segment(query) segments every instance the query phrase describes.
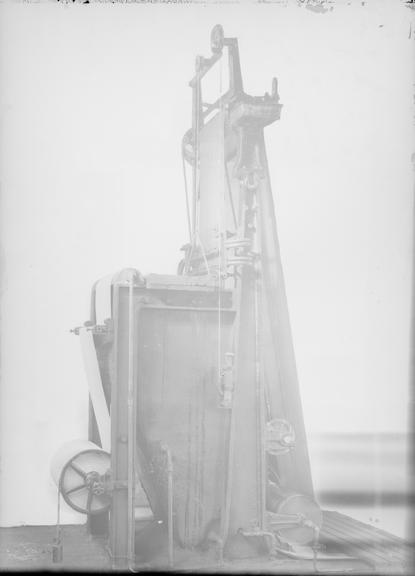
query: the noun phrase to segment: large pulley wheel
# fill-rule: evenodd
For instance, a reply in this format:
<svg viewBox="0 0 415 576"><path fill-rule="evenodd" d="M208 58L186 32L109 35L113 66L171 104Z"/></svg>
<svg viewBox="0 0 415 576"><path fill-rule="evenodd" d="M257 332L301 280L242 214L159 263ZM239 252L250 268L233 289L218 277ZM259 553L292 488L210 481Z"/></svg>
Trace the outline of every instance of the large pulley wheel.
<svg viewBox="0 0 415 576"><path fill-rule="evenodd" d="M106 489L105 479L110 467L110 454L91 442L81 440L71 442L63 445L53 458L51 465L52 476L59 489L64 500L71 508L81 513L92 515L99 514L108 510L112 501Z"/></svg>
<svg viewBox="0 0 415 576"><path fill-rule="evenodd" d="M273 530L277 532L280 538L289 544L306 545L314 542L316 535L316 531L320 530L322 525L323 519L322 511L314 499L309 496L293 492L283 492L280 487L274 484L269 484L267 491L267 507L271 514L271 523Z"/></svg>
<svg viewBox="0 0 415 576"><path fill-rule="evenodd" d="M305 545L312 543L316 537L315 529L321 530L323 519L322 511L316 502L311 498L305 495L293 493L288 495L278 503L277 510L277 514L288 515L293 515L300 514L307 522L298 526L287 527L279 531L281 537L287 542L292 544Z"/></svg>

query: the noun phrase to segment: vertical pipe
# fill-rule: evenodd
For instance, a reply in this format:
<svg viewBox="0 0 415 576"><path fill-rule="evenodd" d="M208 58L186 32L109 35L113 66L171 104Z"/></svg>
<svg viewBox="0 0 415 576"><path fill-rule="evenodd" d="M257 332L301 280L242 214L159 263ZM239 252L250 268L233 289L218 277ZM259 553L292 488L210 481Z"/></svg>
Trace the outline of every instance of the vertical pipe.
<svg viewBox="0 0 415 576"><path fill-rule="evenodd" d="M115 374L111 388L111 465L113 481L118 484L117 489L113 491L110 519L110 551L112 558L112 567L119 570L132 570L132 562L134 555L134 490L135 430L134 398L135 388L133 367L134 339L134 328L135 320L140 310L139 306L133 307L134 286L141 283L141 274L135 269L124 269L114 278L113 289L114 346Z"/></svg>
<svg viewBox="0 0 415 576"><path fill-rule="evenodd" d="M412 277L412 291L410 341L409 393L408 439L409 459L407 492L408 490L407 502L408 510L406 530L406 536L411 545L409 563L410 566L415 566L415 510L411 500L412 489L415 481L415 416L414 412L415 404L415 265L413 260L411 273ZM415 250L415 177L413 183L412 229L412 244L413 254L412 259L414 258ZM415 152L412 156L412 168L415 175Z"/></svg>
<svg viewBox="0 0 415 576"><path fill-rule="evenodd" d="M235 290L235 301L236 314L233 329L233 343L234 363L233 376L232 399L229 412L226 453L226 465L224 493L221 516L221 534L222 546L224 547L229 536L231 524L232 492L234 483L235 451L235 444L236 426L241 423L237 419L235 407L235 397L240 395L239 387L239 381L242 377L239 371L241 339L247 335L241 333L241 316L247 311L243 309L243 302L246 291L246 271L241 267L241 274L240 278L236 279ZM248 238L248 223L247 219L248 201L246 188L240 180L240 219L237 237L242 238Z"/></svg>
<svg viewBox="0 0 415 576"><path fill-rule="evenodd" d="M163 446L162 449L166 455L167 470L168 484L168 491L167 495L168 503L168 548L169 568L173 567L174 563L174 552L173 529L173 466L171 452L168 446Z"/></svg>
<svg viewBox="0 0 415 576"><path fill-rule="evenodd" d="M236 280L235 289L235 302L236 314L233 329L233 343L234 365L232 376L233 380L232 391L232 396L230 404L225 451L225 458L226 466L224 486L223 500L221 512L221 525L220 529L221 535L221 547L220 556L223 557L223 549L229 534L231 506L234 457L235 416L234 409L234 397L238 379L237 367L240 332L240 323L242 292L242 279ZM239 227L239 236L245 237L245 212L243 210ZM244 199L244 195L241 189L241 195ZM243 199L240 204L243 206Z"/></svg>
<svg viewBox="0 0 415 576"><path fill-rule="evenodd" d="M135 485L135 421L135 403L134 368L134 279L135 275L133 272L129 279L129 309L128 318L129 316L128 327L129 332L128 339L128 479L127 490L128 512L128 529L127 533L128 541L128 564L130 568L135 556L134 544L135 536L135 520L134 507Z"/></svg>
<svg viewBox="0 0 415 576"><path fill-rule="evenodd" d="M124 480L124 471L123 460L124 444L119 441L124 432L122 424L125 420L119 417L124 408L121 401L123 396L123 380L120 367L124 365L121 360L122 352L120 333L120 326L122 314L122 308L120 294L120 273L115 281L114 278L113 303L114 333L114 351L116 375L112 382L111 389L111 464L112 476L115 481ZM126 569L125 559L126 551L124 541L124 530L129 521L125 517L125 504L124 491L119 490L113 493L110 517L110 553L112 569Z"/></svg>
<svg viewBox="0 0 415 576"><path fill-rule="evenodd" d="M261 303L261 264L258 258L254 264L255 282L255 295L254 300L255 304L255 369L256 391L257 413L257 432L258 444L257 448L258 452L257 464L258 468L259 522L261 530L266 530L266 505L265 501L266 497L266 464L265 443L264 392L263 374L261 368L261 321L260 317ZM261 253L260 240L260 219L257 212L259 208L255 194L256 223L255 221L255 252L259 258ZM258 186L255 191L258 195Z"/></svg>

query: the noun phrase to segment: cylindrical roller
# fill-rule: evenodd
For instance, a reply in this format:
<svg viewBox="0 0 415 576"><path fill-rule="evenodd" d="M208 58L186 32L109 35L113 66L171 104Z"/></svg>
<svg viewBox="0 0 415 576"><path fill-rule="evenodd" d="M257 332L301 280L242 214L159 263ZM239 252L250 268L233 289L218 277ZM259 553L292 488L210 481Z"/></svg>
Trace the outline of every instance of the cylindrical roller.
<svg viewBox="0 0 415 576"><path fill-rule="evenodd" d="M315 537L315 529L321 529L323 518L321 509L314 499L308 496L292 492L283 492L274 484L269 484L267 492L267 509L281 518L282 525L278 528L278 520L274 527L280 536L287 542L291 544L305 545L313 542ZM296 516L301 517L306 521L289 526L290 518L295 518ZM289 521L284 526L284 518Z"/></svg>
<svg viewBox="0 0 415 576"><path fill-rule="evenodd" d="M76 440L64 444L57 452L51 461L51 474L65 501L70 507L79 512L89 514L98 514L107 510L111 504L110 496L106 493L103 478L110 468L110 454L90 441L82 440Z"/></svg>

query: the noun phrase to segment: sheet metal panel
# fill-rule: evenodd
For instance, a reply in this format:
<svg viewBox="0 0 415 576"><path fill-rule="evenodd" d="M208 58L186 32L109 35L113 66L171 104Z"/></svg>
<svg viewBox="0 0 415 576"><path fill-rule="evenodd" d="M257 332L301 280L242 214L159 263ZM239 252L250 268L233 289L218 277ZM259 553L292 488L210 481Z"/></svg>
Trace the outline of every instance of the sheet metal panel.
<svg viewBox="0 0 415 576"><path fill-rule="evenodd" d="M264 142L262 133L257 144L264 176L260 182L260 190L258 194L261 234L261 256L264 292L262 316L264 320L264 330L268 336L264 338L266 345L266 378L271 410L273 417L279 416L289 421L294 426L296 437L296 446L289 454L278 458L279 469L284 485L303 494L314 495L300 392L284 281L276 223L274 203L271 188Z"/></svg>
<svg viewBox="0 0 415 576"><path fill-rule="evenodd" d="M143 309L137 326L138 338L137 376L138 382L137 409L137 441L145 456L152 478L146 478L156 489L154 494L148 496L156 508L162 503L159 513L165 517L167 500L165 467L160 453L162 445L167 445L173 453L175 536L185 546L195 546L202 540L210 523L219 516L223 493L226 424L228 412L220 407L219 381L221 365L224 365L224 354L230 350L230 336L234 313L222 311L219 333L218 311Z"/></svg>

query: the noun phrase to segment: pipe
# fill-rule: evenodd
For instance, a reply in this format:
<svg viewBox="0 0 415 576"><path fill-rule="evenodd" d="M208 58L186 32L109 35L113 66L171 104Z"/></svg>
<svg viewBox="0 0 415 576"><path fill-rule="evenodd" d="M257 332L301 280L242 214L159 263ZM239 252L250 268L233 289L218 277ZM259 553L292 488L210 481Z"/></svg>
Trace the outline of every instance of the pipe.
<svg viewBox="0 0 415 576"><path fill-rule="evenodd" d="M132 565L135 558L135 516L134 512L135 490L135 410L135 400L134 361L134 292L135 280L140 277L137 271L132 269L128 271L129 302L128 343L128 393L127 397L128 407L128 427L127 431L128 441L128 465L127 488L128 514L127 518L128 528L127 532L128 544L127 552L128 558L128 567L130 571L135 571Z"/></svg>
<svg viewBox="0 0 415 576"><path fill-rule="evenodd" d="M134 416L133 412L134 408L134 305L133 295L134 285L134 274L131 274L129 281L129 327L128 350L128 497L128 561L130 566L135 554L134 547L135 517L134 519L134 494L135 490L134 465Z"/></svg>
<svg viewBox="0 0 415 576"><path fill-rule="evenodd" d="M242 286L243 278L238 283L235 277L235 308L236 312L234 321L233 330L234 367L233 376L233 394L229 411L229 419L227 428L228 432L228 436L225 440L227 450L226 459L226 467L223 498L221 509L221 540L222 544L221 557L223 557L223 548L225 545L229 534L231 509L231 504L233 481L235 426L234 397L237 392L238 372L238 365L239 361L238 356L240 341L240 323L242 294ZM246 238L246 230L247 224L246 211L244 208L241 218L237 235L240 238ZM246 207L246 194L242 187L242 206Z"/></svg>
<svg viewBox="0 0 415 576"><path fill-rule="evenodd" d="M309 556L310 555L302 554L298 553L283 549L284 548L275 547L274 550L282 554L294 559L313 561L314 557L314 554ZM342 555L318 556L317 554L316 559L320 561L329 561L333 560L337 561L344 560L350 558L346 555Z"/></svg>
<svg viewBox="0 0 415 576"><path fill-rule="evenodd" d="M173 465L171 453L170 449L167 445L163 445L162 450L166 455L167 466L168 486L168 492L167 496L168 500L168 547L169 567L172 568L174 564L174 551L173 528Z"/></svg>
<svg viewBox="0 0 415 576"><path fill-rule="evenodd" d="M261 351L261 321L260 317L261 301L261 261L258 259L254 264L255 283L254 288L255 328L255 375L257 423L257 457L259 493L259 522L261 530L265 530L266 526L266 476L265 429L264 400L264 395L262 373L261 368L262 364ZM260 237L260 220L256 214L255 252L261 254ZM258 185L254 192L258 192ZM254 201L257 203L256 196Z"/></svg>
<svg viewBox="0 0 415 576"><path fill-rule="evenodd" d="M111 442L112 446L111 455L111 463L115 476L114 481L127 481L127 506L124 500L120 500L120 510L112 508L114 513L111 520L110 545L113 568L120 568L135 572L133 565L135 558L135 530L134 507L135 480L134 476L135 462L135 413L134 350L134 320L136 309L134 303L134 287L145 286L145 279L139 271L132 268L128 268L119 271L113 278L113 290L112 297L113 309L112 318L118 319L120 306L119 297L120 288L125 287L129 288L128 316L127 380L126 384L127 408L126 412L127 428L126 432L127 442L127 462L126 479L124 475L124 469L120 472L117 465L116 456L118 452L119 410L117 398L118 386L116 378L112 387L113 400L116 404L112 406L114 413L111 413ZM124 518L126 522L126 537L121 541L115 536L114 525L118 526L121 521L124 525ZM122 478L118 477L121 472Z"/></svg>

